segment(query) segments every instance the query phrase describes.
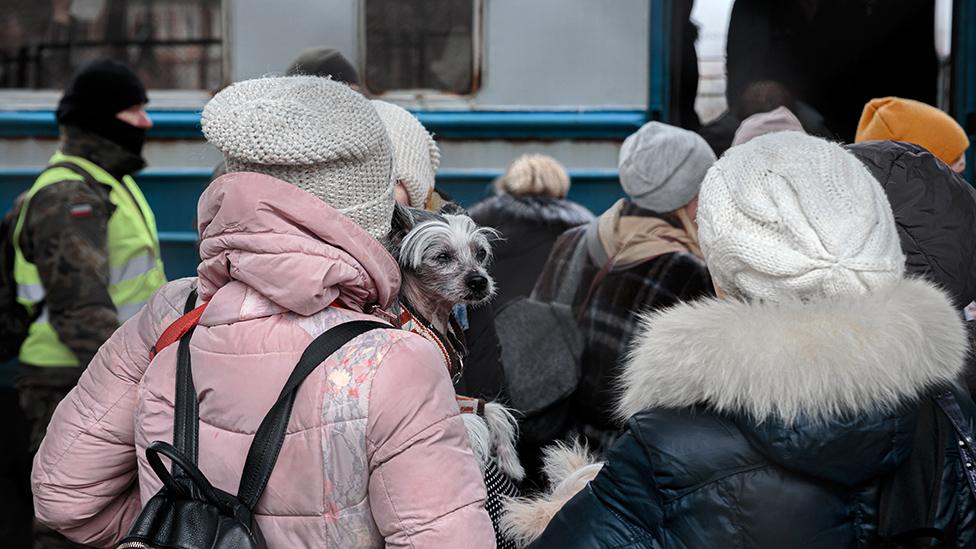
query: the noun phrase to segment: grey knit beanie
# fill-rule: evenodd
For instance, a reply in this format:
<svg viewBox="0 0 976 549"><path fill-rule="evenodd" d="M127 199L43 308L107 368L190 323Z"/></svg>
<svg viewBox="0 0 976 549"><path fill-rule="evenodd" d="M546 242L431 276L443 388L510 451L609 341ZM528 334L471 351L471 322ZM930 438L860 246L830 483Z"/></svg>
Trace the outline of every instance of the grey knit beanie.
<svg viewBox="0 0 976 549"><path fill-rule="evenodd" d="M319 198L351 219L376 238L383 238L389 233L394 204L391 145L384 125L367 99L342 84L323 77L293 76L249 80L237 83L221 91L205 107L201 116L204 136L224 154L228 172L241 171L263 173L290 183Z"/></svg>
<svg viewBox="0 0 976 549"><path fill-rule="evenodd" d="M702 137L693 132L658 122L648 122L623 142L619 157L619 176L622 187L633 203L648 210L664 213L676 210L689 203L698 194L701 183L708 169L716 160L714 153Z"/></svg>

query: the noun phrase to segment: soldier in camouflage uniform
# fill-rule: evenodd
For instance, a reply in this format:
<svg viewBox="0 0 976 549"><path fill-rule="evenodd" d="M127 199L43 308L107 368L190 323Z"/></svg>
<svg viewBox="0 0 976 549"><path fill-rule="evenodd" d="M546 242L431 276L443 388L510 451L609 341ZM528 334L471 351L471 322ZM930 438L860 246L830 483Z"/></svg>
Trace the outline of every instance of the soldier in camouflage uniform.
<svg viewBox="0 0 976 549"><path fill-rule="evenodd" d="M130 287L134 282L144 287L141 292L153 291L164 282L157 241L148 254L136 257L143 263L119 267L111 265L110 251L120 246L109 241L110 222L117 236L120 221L112 219L118 209L127 208L139 211L145 224L139 228L156 239L155 223L139 190L128 176L146 166L141 154L145 132L152 124L145 111L146 93L139 79L123 65L103 59L84 67L73 79L59 105L60 148L52 160L75 161L84 168L83 177L62 168L53 168L70 176L40 185L43 174L32 190L21 197L20 231L16 243L24 259L35 267L43 290L38 302L58 341L71 352L63 354L71 364L51 364L58 354L26 351L30 338L21 349L21 363L16 381L20 402L31 426L30 453L36 453L56 406L74 386L100 347L133 311L131 305L124 314L113 286L117 273L128 272ZM35 522L35 547L82 547ZM124 191L131 193L122 203L115 194ZM18 279L18 299L23 285ZM34 355L48 360L32 360Z"/></svg>

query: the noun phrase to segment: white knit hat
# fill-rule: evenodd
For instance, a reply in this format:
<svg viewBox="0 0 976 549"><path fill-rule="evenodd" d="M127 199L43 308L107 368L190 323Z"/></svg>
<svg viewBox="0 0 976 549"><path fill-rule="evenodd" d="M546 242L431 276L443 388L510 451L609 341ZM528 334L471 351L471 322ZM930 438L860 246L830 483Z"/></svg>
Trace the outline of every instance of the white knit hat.
<svg viewBox="0 0 976 549"><path fill-rule="evenodd" d="M708 172L700 192L698 218L700 244L711 274L721 288L732 295L775 302L790 299L805 299L862 294L895 282L902 277L904 261L890 205L882 189L861 162L837 144L798 132L779 132L762 136L728 151Z"/></svg>
<svg viewBox="0 0 976 549"><path fill-rule="evenodd" d="M440 160L440 151L433 138L416 117L406 110L396 105L381 100L373 100L372 103L387 129L394 150L394 179L402 182L408 194L411 208L424 208L427 199L435 185L435 176Z"/></svg>
<svg viewBox="0 0 976 549"><path fill-rule="evenodd" d="M383 238L389 233L394 205L391 146L382 122L366 99L346 86L327 78L308 76L292 76L249 80L230 85L212 98L204 108L201 121L205 137L224 154L228 172L241 171L263 173L290 183L319 198L351 219L376 238Z"/></svg>
<svg viewBox="0 0 976 549"><path fill-rule="evenodd" d="M619 173L620 183L632 202L643 208L660 213L670 212L685 206L698 194L700 186L707 170L715 161L715 155L705 140L696 133L658 122L649 122L625 140L619 154Z"/></svg>

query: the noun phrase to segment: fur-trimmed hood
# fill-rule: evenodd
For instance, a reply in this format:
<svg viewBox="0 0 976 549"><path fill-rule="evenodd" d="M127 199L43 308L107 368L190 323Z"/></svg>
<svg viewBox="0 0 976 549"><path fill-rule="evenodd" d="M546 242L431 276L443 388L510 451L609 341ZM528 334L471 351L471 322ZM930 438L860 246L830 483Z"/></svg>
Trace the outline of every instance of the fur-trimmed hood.
<svg viewBox="0 0 976 549"><path fill-rule="evenodd" d="M627 458L617 463L612 456L602 494L610 499L606 506L634 511L641 502L628 503L649 478L684 476L681 485L727 472L728 460L717 459L714 454L736 451L739 433L774 466L773 477L782 469L825 481L827 486L857 486L893 471L912 452L918 407L914 405L927 390L955 382L962 371L968 344L960 316L945 293L923 280L908 279L870 295L821 302L761 303L713 299L683 304L645 317L621 379L623 395L616 411L621 418L638 417L628 427L637 434L623 450ZM523 545L539 538L557 512L596 476L602 466L577 449L556 448L546 454L546 468L552 487L532 500L513 500L507 504L503 528ZM745 493L778 484L751 484L755 468L749 468L742 479ZM701 430L689 428L698 414L721 413L721 421L703 421ZM746 452L734 463L756 463L750 452ZM666 461L652 464L650 457L665 455ZM687 510L691 498L675 505ZM736 505L735 500L721 500L723 505ZM784 480L778 485L789 486L796 481Z"/></svg>
<svg viewBox="0 0 976 549"><path fill-rule="evenodd" d="M701 405L723 413L746 416L760 423L772 419L790 425L798 420L824 422L875 411L893 411L906 402L916 399L927 388L956 381L962 372L968 344L962 321L947 295L921 279L905 279L887 289L863 296L815 302L751 303L729 299L686 303L645 317L622 376L623 394L616 411L622 419L648 408L682 408Z"/></svg>
<svg viewBox="0 0 976 549"><path fill-rule="evenodd" d="M481 223L488 219L498 222L506 220L511 220L521 222L540 223L546 225L563 225L570 227L581 225L593 220L594 216L589 210L577 203L564 199L545 197L517 197L507 193L503 193L487 199L477 204L470 209L471 216Z"/></svg>

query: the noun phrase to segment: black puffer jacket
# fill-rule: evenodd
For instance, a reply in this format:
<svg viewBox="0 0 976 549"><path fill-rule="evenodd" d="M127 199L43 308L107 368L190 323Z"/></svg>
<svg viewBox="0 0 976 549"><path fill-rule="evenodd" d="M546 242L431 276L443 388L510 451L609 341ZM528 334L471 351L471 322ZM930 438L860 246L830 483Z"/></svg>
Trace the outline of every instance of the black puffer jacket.
<svg viewBox="0 0 976 549"><path fill-rule="evenodd" d="M916 420L933 387L948 386L961 368L966 347L963 327L947 297L928 282L908 279L887 290L841 302L753 304L723 299L682 305L651 318L623 378L625 389L619 408L621 417L632 417L624 435L612 449L601 472L558 513L532 547L587 548L844 548L877 546L881 489L887 475L904 463L915 448L929 449L934 473L927 486L938 486L936 523L951 548L976 545L976 510L952 432L941 439L916 436ZM962 391L957 391L968 430L976 429L976 407ZM944 452L944 460L936 459L936 440Z"/></svg>
<svg viewBox="0 0 976 549"><path fill-rule="evenodd" d="M917 145L892 141L872 141L847 146L848 150L856 155L882 185L892 207L906 261L906 269L909 273L923 276L937 283L951 294L958 310L976 300L976 191L967 182L929 152Z"/></svg>
<svg viewBox="0 0 976 549"><path fill-rule="evenodd" d="M918 145L892 141L870 141L846 146L848 150L855 154L882 185L892 207L903 251L906 256L906 272L925 277L939 285L950 293L957 308L961 309L976 300L976 191L966 181L933 155ZM976 399L976 354L970 353L963 379L970 393ZM967 325L972 347L976 340L976 322L970 321Z"/></svg>
<svg viewBox="0 0 976 549"><path fill-rule="evenodd" d="M494 302L494 307L499 308L513 298L530 294L557 238L568 229L584 224L593 219L593 215L583 206L567 200L538 197L516 197L509 194L501 194L482 201L468 211L478 225L496 228L503 238L494 244L494 256L491 272L498 285L498 293Z"/></svg>

